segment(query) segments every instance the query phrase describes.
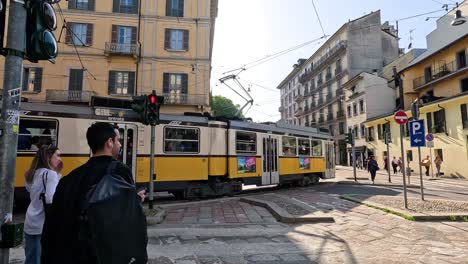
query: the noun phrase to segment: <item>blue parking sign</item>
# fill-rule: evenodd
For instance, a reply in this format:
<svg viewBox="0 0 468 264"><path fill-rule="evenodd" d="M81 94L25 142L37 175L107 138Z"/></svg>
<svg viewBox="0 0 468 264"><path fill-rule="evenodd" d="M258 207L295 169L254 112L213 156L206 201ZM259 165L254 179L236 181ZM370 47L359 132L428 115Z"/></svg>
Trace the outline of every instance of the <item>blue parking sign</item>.
<svg viewBox="0 0 468 264"><path fill-rule="evenodd" d="M415 120L410 122L409 123L409 127L410 137L411 147L424 147L425 145L425 133L424 120Z"/></svg>

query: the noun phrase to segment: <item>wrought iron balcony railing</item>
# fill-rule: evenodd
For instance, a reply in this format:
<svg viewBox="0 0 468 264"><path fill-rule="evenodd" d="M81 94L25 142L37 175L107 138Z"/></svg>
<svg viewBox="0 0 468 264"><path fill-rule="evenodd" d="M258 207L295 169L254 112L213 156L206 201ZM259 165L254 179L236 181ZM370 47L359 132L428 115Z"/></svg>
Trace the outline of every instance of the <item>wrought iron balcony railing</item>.
<svg viewBox="0 0 468 264"><path fill-rule="evenodd" d="M85 91L63 90L46 90L46 101L49 102L60 102L81 103L87 103L91 102L91 97L97 94L93 91Z"/></svg>
<svg viewBox="0 0 468 264"><path fill-rule="evenodd" d="M185 94L167 93L163 93L163 95L165 99L164 104L167 105L197 105L208 106L209 104L209 95L207 94Z"/></svg>
<svg viewBox="0 0 468 264"><path fill-rule="evenodd" d="M108 55L113 55L111 54L118 55L123 55L134 56L138 55L138 45L136 44L130 44L118 43L106 42L105 47L105 53Z"/></svg>

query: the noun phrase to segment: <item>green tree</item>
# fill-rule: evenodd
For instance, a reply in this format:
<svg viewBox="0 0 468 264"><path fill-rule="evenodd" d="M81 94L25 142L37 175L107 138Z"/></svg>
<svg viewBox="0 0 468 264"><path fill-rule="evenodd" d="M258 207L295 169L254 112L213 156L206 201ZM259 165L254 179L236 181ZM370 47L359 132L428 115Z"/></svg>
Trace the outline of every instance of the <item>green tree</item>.
<svg viewBox="0 0 468 264"><path fill-rule="evenodd" d="M212 98L212 102L211 106L212 110L214 116L219 117L234 118L236 113L240 108L240 106L239 105L235 105L231 100L223 96L213 96ZM239 117L243 117L241 113Z"/></svg>

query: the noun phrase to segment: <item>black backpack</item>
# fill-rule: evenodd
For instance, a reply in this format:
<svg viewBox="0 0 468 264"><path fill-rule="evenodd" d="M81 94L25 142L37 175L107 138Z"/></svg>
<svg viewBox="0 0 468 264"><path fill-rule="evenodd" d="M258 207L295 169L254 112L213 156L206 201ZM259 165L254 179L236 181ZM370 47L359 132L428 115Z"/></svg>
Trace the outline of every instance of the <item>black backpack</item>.
<svg viewBox="0 0 468 264"><path fill-rule="evenodd" d="M97 258L97 263L104 264L134 264L147 263L147 253L146 249L147 243L147 227L146 218L138 195L134 186L126 181L120 176L114 173L114 171L118 162L112 162L109 166L106 173L98 183L90 188L83 200L79 222L80 222L79 240L86 240L87 244L92 248Z"/></svg>

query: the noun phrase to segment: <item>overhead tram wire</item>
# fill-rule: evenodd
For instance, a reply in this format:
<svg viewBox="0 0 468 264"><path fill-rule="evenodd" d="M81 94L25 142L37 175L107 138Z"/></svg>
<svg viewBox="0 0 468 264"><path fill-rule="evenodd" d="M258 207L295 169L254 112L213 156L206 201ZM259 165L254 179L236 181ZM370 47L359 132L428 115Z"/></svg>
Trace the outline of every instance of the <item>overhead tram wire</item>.
<svg viewBox="0 0 468 264"><path fill-rule="evenodd" d="M323 27L321 20L315 5L314 0L311 0L312 4L316 14L318 20L321 28L322 30L323 35L326 36L326 34Z"/></svg>

